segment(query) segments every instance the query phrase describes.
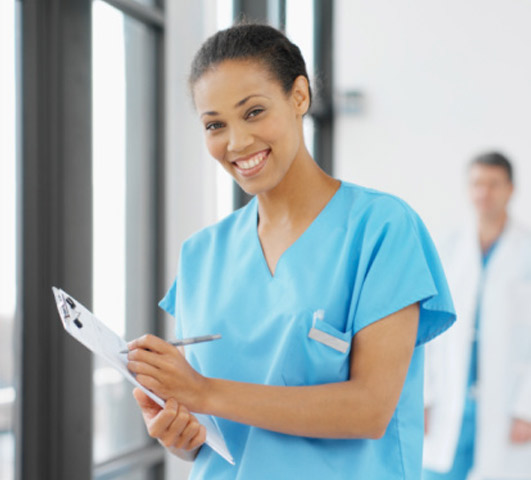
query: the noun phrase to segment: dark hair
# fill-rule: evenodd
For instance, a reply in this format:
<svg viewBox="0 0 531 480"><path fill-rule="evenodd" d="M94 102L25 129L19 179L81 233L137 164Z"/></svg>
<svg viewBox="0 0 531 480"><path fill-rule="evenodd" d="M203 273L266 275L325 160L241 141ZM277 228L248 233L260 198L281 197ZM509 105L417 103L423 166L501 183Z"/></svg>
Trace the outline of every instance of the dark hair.
<svg viewBox="0 0 531 480"><path fill-rule="evenodd" d="M286 94L290 92L297 77L302 75L309 81L305 63L299 48L288 39L283 33L268 25L249 23L251 24L239 24L218 32L206 40L194 57L189 78L189 82L191 89L205 72L226 60L242 60L249 59L261 61L270 72L279 82ZM310 104L311 102L311 90L309 86Z"/></svg>
<svg viewBox="0 0 531 480"><path fill-rule="evenodd" d="M510 161L502 154L495 151L483 153L473 158L469 165L469 167L476 165L495 166L504 169L510 182L513 183L513 168Z"/></svg>

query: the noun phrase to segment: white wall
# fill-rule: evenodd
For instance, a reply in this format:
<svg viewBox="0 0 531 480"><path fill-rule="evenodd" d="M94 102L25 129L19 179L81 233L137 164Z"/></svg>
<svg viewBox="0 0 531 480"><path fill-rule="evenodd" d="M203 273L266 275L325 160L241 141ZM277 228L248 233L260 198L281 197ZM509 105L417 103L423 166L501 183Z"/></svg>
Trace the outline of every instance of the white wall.
<svg viewBox="0 0 531 480"><path fill-rule="evenodd" d="M202 42L215 26L215 0L203 0L198 2L167 2L166 51L166 82L165 89L166 127L165 158L166 220L168 227L166 257L169 265L168 280L173 279L177 265L179 247L183 240L195 231L216 220L215 197L215 183L216 169L215 162L209 158L205 148L201 126L193 107L187 81L192 58Z"/></svg>
<svg viewBox="0 0 531 480"><path fill-rule="evenodd" d="M360 90L365 94L366 108L362 114L338 116L336 135L336 173L340 178L394 193L406 199L421 215L434 232L441 232L463 220L466 201L465 180L466 164L474 154L487 149L495 148L507 153L515 165L518 189L512 206L515 216L529 223L528 207L531 203L531 56L528 49L531 44L531 1L521 0L336 0L335 41L336 87L338 91Z"/></svg>
<svg viewBox="0 0 531 480"><path fill-rule="evenodd" d="M200 123L193 109L188 90L187 79L192 58L202 42L215 29L216 0L203 0L195 2L173 1L166 2L167 16L165 54L166 66L165 105L166 111L165 150L165 217L167 228L165 241L166 283L169 288L176 274L179 252L182 241L194 232L215 221L217 217L216 202L216 165L206 152ZM187 478L191 465L168 454L166 479L181 480ZM168 315L168 338L173 336L173 322Z"/></svg>

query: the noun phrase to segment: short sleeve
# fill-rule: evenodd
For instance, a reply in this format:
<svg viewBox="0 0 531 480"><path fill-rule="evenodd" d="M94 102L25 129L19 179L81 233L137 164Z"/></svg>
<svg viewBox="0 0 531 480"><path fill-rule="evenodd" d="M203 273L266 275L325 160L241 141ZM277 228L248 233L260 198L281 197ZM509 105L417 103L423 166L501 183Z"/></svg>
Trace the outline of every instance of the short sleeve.
<svg viewBox="0 0 531 480"><path fill-rule="evenodd" d="M371 236L370 244L364 253L367 258L363 282L359 295L353 326L354 334L372 323L400 310L411 304L419 302L420 308L419 324L416 345L420 345L435 337L451 326L456 318L454 308L446 278L436 249L424 224L415 212L397 200L384 214L384 221L378 220Z"/></svg>
<svg viewBox="0 0 531 480"><path fill-rule="evenodd" d="M176 319L175 326L175 330L176 338L183 338L182 327L181 323L179 319L178 290L178 281L176 277L167 293L159 303L159 307L168 313Z"/></svg>
<svg viewBox="0 0 531 480"><path fill-rule="evenodd" d="M175 318L175 314L177 302L177 279L175 279L164 297L159 303L159 307L166 312L168 312L171 316Z"/></svg>

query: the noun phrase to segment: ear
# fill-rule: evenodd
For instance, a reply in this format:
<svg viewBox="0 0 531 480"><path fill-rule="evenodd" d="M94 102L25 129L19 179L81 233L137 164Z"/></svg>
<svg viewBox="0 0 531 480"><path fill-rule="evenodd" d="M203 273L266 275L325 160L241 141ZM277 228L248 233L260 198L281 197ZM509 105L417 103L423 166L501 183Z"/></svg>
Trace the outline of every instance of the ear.
<svg viewBox="0 0 531 480"><path fill-rule="evenodd" d="M310 101L309 86L308 81L305 76L301 75L295 79L293 84L291 93L294 106L298 114L302 116L307 113L310 105Z"/></svg>

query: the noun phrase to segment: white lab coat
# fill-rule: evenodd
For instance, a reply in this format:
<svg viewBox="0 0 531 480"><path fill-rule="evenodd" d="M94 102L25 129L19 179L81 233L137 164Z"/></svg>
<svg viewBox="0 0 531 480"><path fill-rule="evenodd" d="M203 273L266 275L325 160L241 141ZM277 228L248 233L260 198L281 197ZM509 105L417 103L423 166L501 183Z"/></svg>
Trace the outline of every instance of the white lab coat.
<svg viewBox="0 0 531 480"><path fill-rule="evenodd" d="M483 281L479 341L477 406L477 427L475 465L469 479L531 479L531 443L516 445L509 443L511 419L517 417L531 422L531 234L509 219L482 277L481 272L481 255L476 229L472 228L455 235L440 251L454 301L457 314L457 323L439 338L427 345L425 402L429 410L429 429L424 446L424 466L432 470L443 472L451 469L460 432L469 368L469 363L480 282Z"/></svg>

